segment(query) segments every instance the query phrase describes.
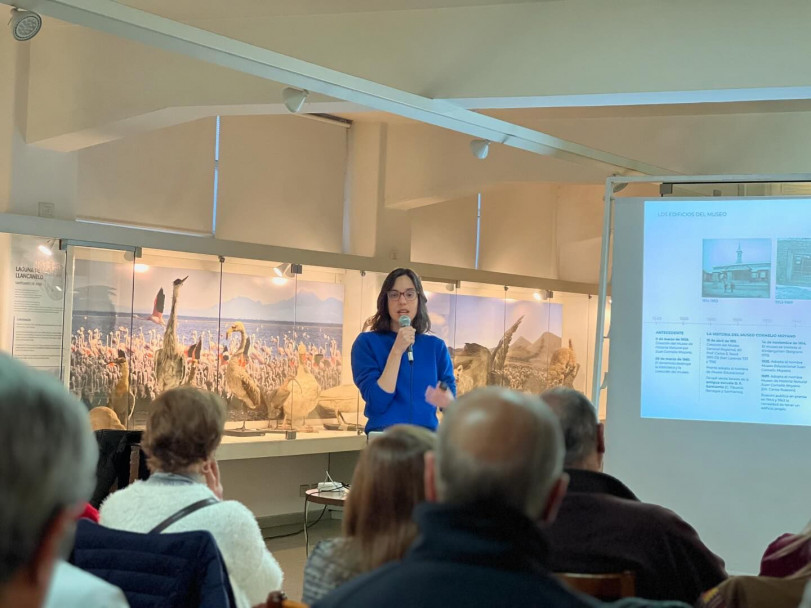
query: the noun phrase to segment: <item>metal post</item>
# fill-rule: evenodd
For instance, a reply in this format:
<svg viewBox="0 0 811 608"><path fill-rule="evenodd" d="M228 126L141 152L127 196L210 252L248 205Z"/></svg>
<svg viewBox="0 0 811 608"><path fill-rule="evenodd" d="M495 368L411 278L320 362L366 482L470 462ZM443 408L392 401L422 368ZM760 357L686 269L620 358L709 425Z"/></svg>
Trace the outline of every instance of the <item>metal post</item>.
<svg viewBox="0 0 811 608"><path fill-rule="evenodd" d="M600 388L603 382L601 377L604 340L603 336L605 323L605 305L607 294L608 270L612 221L613 217L613 210L614 178L609 177L606 182L604 201L604 220L601 249L601 262L599 284L595 345L595 355L592 385L592 403L599 409Z"/></svg>

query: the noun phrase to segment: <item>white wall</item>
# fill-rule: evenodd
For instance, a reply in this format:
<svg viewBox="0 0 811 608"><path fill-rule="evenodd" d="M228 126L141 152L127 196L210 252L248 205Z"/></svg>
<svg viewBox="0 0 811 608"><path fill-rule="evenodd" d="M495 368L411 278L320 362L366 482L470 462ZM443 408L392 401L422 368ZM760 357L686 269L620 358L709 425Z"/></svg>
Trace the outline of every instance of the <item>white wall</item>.
<svg viewBox="0 0 811 608"><path fill-rule="evenodd" d="M0 95L0 110L5 110L0 129L0 208L18 214L37 215L38 202L52 202L55 206L54 217L69 219L75 215L77 163L76 156L44 150L27 144L24 135L28 121L30 45L11 42L15 46L3 49L2 65L3 81L6 85Z"/></svg>
<svg viewBox="0 0 811 608"><path fill-rule="evenodd" d="M10 36L1 36L0 41L0 81L6 84L0 88L0 213L8 210L11 182L12 158L12 138L14 129L17 55L18 46Z"/></svg>
<svg viewBox="0 0 811 608"><path fill-rule="evenodd" d="M353 470L359 451L331 454L316 454L303 456L266 458L243 460L226 460L219 462L225 498L238 500L244 504L258 517L265 517L290 514L303 514L304 501L299 492L300 485L316 483L325 480L325 472L328 467L334 480L350 483ZM317 512L311 508L310 517L317 516Z"/></svg>
<svg viewBox="0 0 811 608"><path fill-rule="evenodd" d="M604 185L582 185L560 184L557 191L556 229L558 267L559 279L595 284L599 282L599 275L604 217ZM622 196L649 196L658 197L658 186L654 184L632 184L622 191Z"/></svg>
<svg viewBox="0 0 811 608"><path fill-rule="evenodd" d="M77 215L82 217L166 228L182 229L206 233L211 231L213 198L215 125L214 119L205 119L173 127L149 132L91 147L71 154L79 155Z"/></svg>
<svg viewBox="0 0 811 608"><path fill-rule="evenodd" d="M204 9L197 17L171 3L153 3L155 12L172 12L191 24L324 66L431 97L505 97L740 89L768 87L807 86L804 57L809 53L809 41L803 26L811 16L811 7L792 0L721 0L710 3L699 0L684 0L677 4L661 0L627 0L619 4L598 0L570 0L566 2L528 2L450 9L346 12L342 14L295 15L229 11L226 18L211 18ZM33 140L74 129L95 127L115 119L173 105L198 105L214 103L262 103L278 98L278 89L269 83L175 55L49 20L34 42L39 98L31 134ZM635 36L617 38L632 23ZM48 108L48 98L61 101Z"/></svg>
<svg viewBox="0 0 811 608"><path fill-rule="evenodd" d="M165 51L82 27L71 26L49 19L35 39L28 43L31 48L31 87L29 99L30 120L26 133L27 142L39 142L74 133L93 140L105 140L105 127L117 121L169 107L195 106L238 103L269 103L280 99L282 85L178 54Z"/></svg>
<svg viewBox="0 0 811 608"><path fill-rule="evenodd" d="M295 116L223 117L221 124L220 179L217 232L218 238L341 253L343 238L344 183L347 163L347 132L344 128Z"/></svg>
<svg viewBox="0 0 811 608"><path fill-rule="evenodd" d="M377 245L377 228L379 209L382 205L385 175L386 125L379 123L357 123L349 130L347 177L345 187L345 203L343 252L363 256L374 257Z"/></svg>
<svg viewBox="0 0 811 608"><path fill-rule="evenodd" d="M411 223L411 261L439 264L468 268L475 268L477 209L477 194L465 197L435 205L416 208L409 212Z"/></svg>
<svg viewBox="0 0 811 608"><path fill-rule="evenodd" d="M482 193L482 208L480 260L480 269L530 275L548 278L558 278L557 266L556 205L557 185L549 183L535 184L518 184L507 187L488 189Z"/></svg>
<svg viewBox="0 0 811 608"><path fill-rule="evenodd" d="M485 189L506 185L516 182L586 182L600 183L606 176L604 170L539 155L497 144L491 145L488 157L483 160L475 158L469 148L471 138L466 135L426 125L407 122L388 125L385 191L386 206L406 209L472 195Z"/></svg>

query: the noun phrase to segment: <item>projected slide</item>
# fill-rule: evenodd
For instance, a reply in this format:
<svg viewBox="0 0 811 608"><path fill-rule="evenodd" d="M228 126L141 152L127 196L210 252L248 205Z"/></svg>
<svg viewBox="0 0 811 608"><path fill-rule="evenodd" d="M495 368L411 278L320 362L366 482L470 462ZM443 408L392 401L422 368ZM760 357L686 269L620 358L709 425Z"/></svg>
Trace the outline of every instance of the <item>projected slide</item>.
<svg viewBox="0 0 811 608"><path fill-rule="evenodd" d="M641 417L796 425L811 425L811 257L811 199L783 199L745 200L714 199L699 201L645 201L644 213L642 388Z"/></svg>

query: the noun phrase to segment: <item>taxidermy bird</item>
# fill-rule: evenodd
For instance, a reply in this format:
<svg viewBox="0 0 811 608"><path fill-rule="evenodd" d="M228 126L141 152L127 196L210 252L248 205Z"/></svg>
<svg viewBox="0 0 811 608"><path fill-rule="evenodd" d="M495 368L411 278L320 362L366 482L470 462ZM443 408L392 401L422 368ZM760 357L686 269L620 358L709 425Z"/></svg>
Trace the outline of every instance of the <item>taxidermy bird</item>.
<svg viewBox="0 0 811 608"><path fill-rule="evenodd" d="M130 390L129 375L129 365L124 351L120 349L117 352L117 358L107 366L117 366L119 376L108 397L108 402L107 407L111 409L115 413L122 425L126 428L128 420L132 415L135 404L135 394Z"/></svg>
<svg viewBox="0 0 811 608"><path fill-rule="evenodd" d="M356 415L359 409L360 397L359 389L352 383L351 385L341 385L328 389L322 391L319 395L317 405L333 412L340 425L346 428L356 423L345 420L344 414Z"/></svg>
<svg viewBox="0 0 811 608"><path fill-rule="evenodd" d="M277 391L276 395L279 396L286 391L287 395L283 403L284 421L285 428L300 430L306 432L310 432L314 430L310 425L306 425L306 417L316 406L321 389L316 379L307 367L308 355L304 344L299 344L298 349L299 364L296 375L287 380Z"/></svg>
<svg viewBox="0 0 811 608"><path fill-rule="evenodd" d="M177 334L177 311L180 289L188 276L182 279L176 279L173 283L172 303L168 322L165 329L162 348L156 352L155 359L156 391L158 395L169 389L180 386L185 376L186 366L184 354L180 349Z"/></svg>
<svg viewBox="0 0 811 608"><path fill-rule="evenodd" d="M108 407L104 406L93 407L89 412L91 427L94 432L98 430L126 430L126 427L122 424L114 411Z"/></svg>
<svg viewBox="0 0 811 608"><path fill-rule="evenodd" d="M191 345L186 351L186 356L189 360L188 374L185 383L187 385L193 385L194 383L201 354L202 346L202 335L198 340L196 344Z"/></svg>
<svg viewBox="0 0 811 608"><path fill-rule="evenodd" d="M225 382L228 390L246 406L252 410L257 408L262 402L262 397L258 385L250 376L246 367L251 342L247 339L243 322L237 321L226 330L226 338L229 339L234 332L240 335L240 341L237 347L231 354L228 359L225 375ZM245 427L245 416L243 416L243 430Z"/></svg>
<svg viewBox="0 0 811 608"><path fill-rule="evenodd" d="M550 359L548 370L548 375L547 388L558 386L565 386L571 388L578 373L581 365L577 362L571 338L568 341L568 348L563 347L555 350Z"/></svg>
<svg viewBox="0 0 811 608"><path fill-rule="evenodd" d="M475 388L491 385L504 385L504 368L512 337L525 317L521 316L506 332L496 347L492 352L484 346L474 343L466 343L461 353L454 354L454 365L457 384L457 395L461 395Z"/></svg>
<svg viewBox="0 0 811 608"><path fill-rule="evenodd" d="M153 302L153 312L148 316L137 315L138 318L149 321L159 325L164 326L165 324L163 317L165 302L165 296L163 288L160 288Z"/></svg>

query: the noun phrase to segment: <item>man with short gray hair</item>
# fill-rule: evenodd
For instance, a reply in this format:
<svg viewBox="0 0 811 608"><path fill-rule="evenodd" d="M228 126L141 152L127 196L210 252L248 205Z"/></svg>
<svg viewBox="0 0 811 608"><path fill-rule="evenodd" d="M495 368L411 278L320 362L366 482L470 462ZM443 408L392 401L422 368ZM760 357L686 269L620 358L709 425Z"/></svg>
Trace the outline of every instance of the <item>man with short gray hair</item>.
<svg viewBox="0 0 811 608"><path fill-rule="evenodd" d="M94 489L97 452L86 409L53 377L34 371L0 352L0 608L41 607L62 548L70 539L75 519Z"/></svg>
<svg viewBox="0 0 811 608"><path fill-rule="evenodd" d="M540 395L559 419L566 446L565 467L570 479L569 489L554 523L546 529L551 547L550 564L553 571L579 573L606 573L630 570L636 573L636 594L642 598L680 600L692 605L701 593L713 587L726 578L723 562L702 543L694 529L673 512L656 505L641 502L621 481L602 472L605 449L604 427L598 420L595 409L586 396L575 390L559 386Z"/></svg>
<svg viewBox="0 0 811 608"><path fill-rule="evenodd" d="M567 590L548 570L546 539L536 523L551 521L566 490L567 479L563 471L563 440L555 417L539 398L495 387L489 387L466 394L448 408L438 431L437 452L425 454L425 489L428 502L418 506L414 515L421 534L401 562L391 563L347 583L316 603L314 608L326 608L331 606L421 608L457 606L505 606L587 608L601 604Z"/></svg>

